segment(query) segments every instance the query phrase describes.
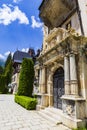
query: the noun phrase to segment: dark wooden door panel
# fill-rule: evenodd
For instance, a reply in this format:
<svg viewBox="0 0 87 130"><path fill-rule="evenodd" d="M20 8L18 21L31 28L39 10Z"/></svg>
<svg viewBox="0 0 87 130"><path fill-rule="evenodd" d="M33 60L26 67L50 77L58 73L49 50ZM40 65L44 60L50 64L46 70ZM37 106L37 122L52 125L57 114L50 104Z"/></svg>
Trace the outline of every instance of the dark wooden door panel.
<svg viewBox="0 0 87 130"><path fill-rule="evenodd" d="M64 71L61 67L58 69L57 70L54 74L53 79L53 87L54 101L54 107L57 108L62 109L62 101L60 97L64 94Z"/></svg>

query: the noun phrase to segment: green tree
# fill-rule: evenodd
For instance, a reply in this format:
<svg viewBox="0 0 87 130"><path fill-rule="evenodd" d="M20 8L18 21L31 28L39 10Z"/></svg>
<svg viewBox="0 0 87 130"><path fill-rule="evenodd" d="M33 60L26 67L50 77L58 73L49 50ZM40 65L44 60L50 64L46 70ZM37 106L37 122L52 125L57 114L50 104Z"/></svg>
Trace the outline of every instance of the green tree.
<svg viewBox="0 0 87 130"><path fill-rule="evenodd" d="M7 93L8 89L8 84L11 83L12 73L13 70L12 67L13 69L12 64L12 58L11 54L9 54L5 63L5 67L4 68L0 67L0 93Z"/></svg>
<svg viewBox="0 0 87 130"><path fill-rule="evenodd" d="M0 66L0 74L3 74L3 70L4 71L2 66Z"/></svg>
<svg viewBox="0 0 87 130"><path fill-rule="evenodd" d="M4 75L0 75L0 93L4 94L7 93L8 90L5 83L6 83L6 76Z"/></svg>
<svg viewBox="0 0 87 130"><path fill-rule="evenodd" d="M5 69L7 67L10 61L12 61L12 57L11 53L10 53L7 58L6 62L5 63Z"/></svg>
<svg viewBox="0 0 87 130"><path fill-rule="evenodd" d="M22 63L22 66L20 74L19 83L18 91L18 95L22 95L31 97L32 95L33 88L34 76L34 64L32 60L33 59L27 59L25 58Z"/></svg>
<svg viewBox="0 0 87 130"><path fill-rule="evenodd" d="M12 66L12 62L11 59L5 69L6 82L7 87L10 82L11 84L12 74L13 70Z"/></svg>

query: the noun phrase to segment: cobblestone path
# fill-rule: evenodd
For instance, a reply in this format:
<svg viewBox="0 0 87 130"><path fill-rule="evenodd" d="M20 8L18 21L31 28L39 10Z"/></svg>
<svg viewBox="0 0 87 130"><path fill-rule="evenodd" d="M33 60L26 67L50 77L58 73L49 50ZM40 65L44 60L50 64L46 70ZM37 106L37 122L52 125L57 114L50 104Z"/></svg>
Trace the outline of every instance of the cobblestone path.
<svg viewBox="0 0 87 130"><path fill-rule="evenodd" d="M38 111L29 111L23 108L19 105L14 102L14 96L12 95L0 95L0 130L70 130L70 129L66 127L61 124L60 125L56 125L51 122L50 121L45 119L38 114Z"/></svg>

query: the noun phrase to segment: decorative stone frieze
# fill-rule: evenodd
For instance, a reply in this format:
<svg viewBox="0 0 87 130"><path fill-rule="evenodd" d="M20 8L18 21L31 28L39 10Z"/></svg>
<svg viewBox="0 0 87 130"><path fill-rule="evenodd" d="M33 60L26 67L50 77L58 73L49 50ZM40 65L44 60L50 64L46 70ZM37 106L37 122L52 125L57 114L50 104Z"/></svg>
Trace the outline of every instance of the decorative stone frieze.
<svg viewBox="0 0 87 130"><path fill-rule="evenodd" d="M75 102L70 100L63 100L63 112L68 115L72 117L75 117Z"/></svg>

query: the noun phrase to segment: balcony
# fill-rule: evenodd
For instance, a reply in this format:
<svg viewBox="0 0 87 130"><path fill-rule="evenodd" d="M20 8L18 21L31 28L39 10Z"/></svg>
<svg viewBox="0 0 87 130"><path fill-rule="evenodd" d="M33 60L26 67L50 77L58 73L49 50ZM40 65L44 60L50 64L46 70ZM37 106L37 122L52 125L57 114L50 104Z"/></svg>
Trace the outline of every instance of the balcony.
<svg viewBox="0 0 87 130"><path fill-rule="evenodd" d="M54 47L54 46L58 45L58 44L69 36L68 30L66 30L62 28L53 28L55 29L51 30L47 37L45 39L44 46L43 44L43 49L42 53L44 53L48 51Z"/></svg>

